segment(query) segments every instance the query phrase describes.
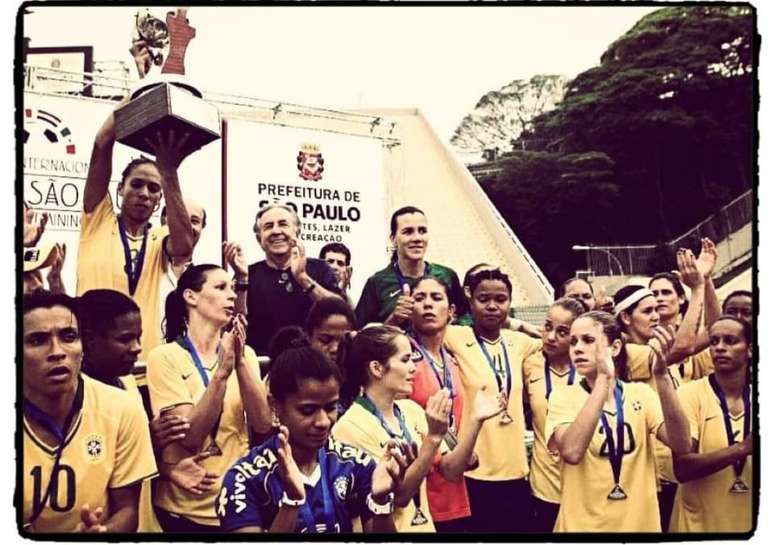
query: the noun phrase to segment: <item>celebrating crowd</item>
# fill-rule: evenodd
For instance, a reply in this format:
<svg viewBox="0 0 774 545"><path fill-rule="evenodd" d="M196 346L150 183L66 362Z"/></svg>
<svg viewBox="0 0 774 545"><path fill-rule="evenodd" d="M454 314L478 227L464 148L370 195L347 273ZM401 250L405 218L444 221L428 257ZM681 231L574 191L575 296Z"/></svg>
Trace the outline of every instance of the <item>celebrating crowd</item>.
<svg viewBox="0 0 774 545"><path fill-rule="evenodd" d="M192 252L206 223L206 210L182 196L177 174L185 135L159 134L152 143L156 159L135 159L121 172L118 215L108 191L116 132L110 115L95 138L84 194L75 298L65 294L58 276L66 252L62 245L46 250L40 242L46 224L26 213L23 311L23 446L20 494L23 527L26 532L280 532L291 533L362 532L749 532L753 525L753 428L752 424L753 294L734 291L720 306L712 281L717 251L706 238L697 254L683 248L676 255L677 271L654 275L648 286L624 286L611 299L596 298L590 284L580 278L566 281L539 328L509 317L514 280L495 266L481 263L468 271L462 284L452 268L425 260L430 231L426 214L414 205L395 210L390 221L391 259L369 278L355 306L348 293L353 257L344 244L324 246L318 259L305 255L297 213L288 206L272 203L258 210L252 228L266 259L248 265L238 244L223 243L224 267L192 262ZM166 205L164 226L151 228L148 222L163 193ZM45 290L41 269L51 268Z"/></svg>

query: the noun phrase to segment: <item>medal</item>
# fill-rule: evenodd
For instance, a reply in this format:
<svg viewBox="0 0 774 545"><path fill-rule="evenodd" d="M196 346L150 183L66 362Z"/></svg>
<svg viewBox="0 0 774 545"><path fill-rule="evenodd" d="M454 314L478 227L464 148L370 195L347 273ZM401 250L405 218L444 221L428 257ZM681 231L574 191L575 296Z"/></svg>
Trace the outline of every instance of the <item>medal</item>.
<svg viewBox="0 0 774 545"><path fill-rule="evenodd" d="M499 371L498 371L493 358L489 353L482 338L474 331L474 334L481 350L484 354L489 365L494 375L498 387L501 392L505 394L506 400L506 408L512 387L512 382L511 369L507 350L503 339L499 340L504 358L505 384L504 384ZM514 421L506 409L502 414L499 421L499 425L509 425Z"/></svg>
<svg viewBox="0 0 774 545"><path fill-rule="evenodd" d="M453 404L455 397L455 390L450 365L447 361L446 352L442 345L440 349L441 361L441 366L436 365L434 360L418 338L411 337L412 344L416 345L418 350L425 362L432 371L438 383L440 389L446 388L448 390ZM449 429L452 434L456 434L456 425L454 415L454 405L449 414ZM443 375L438 372L439 367L442 371Z"/></svg>
<svg viewBox="0 0 774 545"><path fill-rule="evenodd" d="M624 450L624 417L623 394L623 388L620 382L616 381L614 392L614 396L616 407L616 436L614 441L613 432L608 422L604 410L600 416L601 423L605 434L605 438L608 449L608 455L613 475L614 487L608 495L608 499L613 500L625 500L627 496L620 484L620 480Z"/></svg>
<svg viewBox="0 0 774 545"><path fill-rule="evenodd" d="M415 513L413 518L411 522L411 526L417 526L426 524L428 521L418 504L415 507Z"/></svg>
<svg viewBox="0 0 774 545"><path fill-rule="evenodd" d="M720 405L729 446L736 444L732 427L730 412L724 393L713 372L709 377L709 382L717 398ZM746 458L733 463L733 468L735 475L735 479L729 490L733 493L746 493L750 491L748 486L741 477L746 460ZM750 389L749 383L745 383L743 390L743 402L744 406L743 429L743 438L747 437L751 431Z"/></svg>
<svg viewBox="0 0 774 545"><path fill-rule="evenodd" d="M135 262L132 260L130 247L126 230L122 217L119 214L118 221L118 227L124 253L125 262L124 269L127 278L129 294L133 296L136 290L142 271L146 250L146 246L148 234L148 226L144 228L142 241L140 249Z"/></svg>
<svg viewBox="0 0 774 545"><path fill-rule="evenodd" d="M611 500L623 500L627 499L627 495L619 484L615 484L613 488L607 497Z"/></svg>
<svg viewBox="0 0 774 545"><path fill-rule="evenodd" d="M746 493L750 491L748 486L741 477L742 476L737 476L735 480L730 489L730 492L735 493Z"/></svg>

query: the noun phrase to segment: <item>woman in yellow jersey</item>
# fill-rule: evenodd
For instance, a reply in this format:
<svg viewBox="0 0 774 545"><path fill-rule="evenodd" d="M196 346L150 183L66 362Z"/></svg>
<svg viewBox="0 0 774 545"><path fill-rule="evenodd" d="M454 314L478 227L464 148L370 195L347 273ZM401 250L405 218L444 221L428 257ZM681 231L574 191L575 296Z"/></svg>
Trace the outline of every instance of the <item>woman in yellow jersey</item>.
<svg viewBox="0 0 774 545"><path fill-rule="evenodd" d="M147 377L152 407L155 415L168 412L187 419L190 425L183 438L168 445L162 454L162 464L174 465L182 459L207 449L211 455L201 463L206 470L220 477L248 448L248 424L256 433L265 433L270 428L270 415L265 388L261 380L257 358L252 350L244 345L245 329L244 319L234 314L235 294L230 277L226 271L214 265L197 265L189 268L180 277L177 288L168 296L166 309L167 343L152 350L148 362ZM161 481L153 498L159 523L166 532L215 532L220 528L214 507L216 492L210 489L199 494L193 493L173 482Z"/></svg>
<svg viewBox="0 0 774 545"><path fill-rule="evenodd" d="M462 532L473 530L470 526L470 505L463 474L471 465L474 447L483 422L501 413L506 408L503 394L478 392L471 407L463 407L463 395L458 362L444 346L445 333L454 313L454 305L449 302L449 286L435 277L425 277L416 284L412 292L414 303L411 334L412 358L417 365L411 398L421 406L426 406L430 398L442 389L448 389L452 402L452 409L449 415L449 429L444 439L445 445L450 450L441 457L441 463L432 467L427 479L427 490L431 514L438 532Z"/></svg>
<svg viewBox="0 0 774 545"><path fill-rule="evenodd" d="M649 443L653 433L678 453L686 453L690 447L688 423L680 408L676 393L666 374L666 356L673 341L670 331L659 326L651 343L657 355L653 370L657 384L658 396L646 384L625 382L627 371L620 328L608 312L591 311L577 318L571 326L571 360L582 380L555 390L550 397L545 433L549 449L559 452L561 459L561 504L554 531L560 532L656 532L660 530L655 474L655 459Z"/></svg>
<svg viewBox="0 0 774 545"><path fill-rule="evenodd" d="M529 528L530 489L527 477L529 471L525 443L525 420L523 406L523 363L526 358L542 349L542 341L517 332L501 329L507 317L511 301L512 286L509 277L497 269L486 269L471 275L470 285L473 326L448 326L445 341L459 362L465 405L469 406L482 386L491 391L502 392L506 399L506 409L499 417L484 421L474 449L479 461L478 466L465 474L472 513L470 527L478 532L526 532Z"/></svg>
<svg viewBox="0 0 774 545"><path fill-rule="evenodd" d="M750 364L752 357L752 328L750 324L731 316L723 316L711 326L709 334L710 344L715 370L709 376L682 386L677 392L690 424L692 447L688 454L674 456L675 472L680 482L670 528L673 532L731 532L750 533L753 528L753 495L755 488L752 456L754 436L752 428Z"/></svg>
<svg viewBox="0 0 774 545"><path fill-rule="evenodd" d="M552 532L558 514L561 490L559 461L557 453L548 451L544 434L545 421L547 413L548 401L554 389L562 385L574 384L577 376L569 355L571 323L584 312L584 307L576 298L562 297L553 303L547 311L543 331L543 352L531 355L524 363L526 389L531 411L532 425L535 439L530 468L530 485L532 493L531 531L545 533Z"/></svg>
<svg viewBox="0 0 774 545"><path fill-rule="evenodd" d="M130 298L117 290L99 289L86 291L79 299L80 320L82 324L83 363L82 367L83 373L101 382L127 391L132 394L138 406L145 409L132 370L141 351L141 323L139 306ZM181 460L173 466L159 464L161 478L170 480L194 493L201 493L215 486L216 475L205 470L199 463L211 454L206 451ZM160 461L160 453L169 442L184 438L189 425L186 419L170 414L166 414L151 421L150 428L155 457ZM152 504L152 490L157 480L145 481L141 490L138 532L161 532Z"/></svg>
<svg viewBox="0 0 774 545"><path fill-rule="evenodd" d="M435 528L430 515L426 487L426 477L433 463L438 463L439 449L447 431L451 402L448 390L441 390L429 399L425 411L413 401L405 398L411 394L416 366L411 358L412 352L410 342L400 329L389 326L372 326L361 330L344 348L342 355L350 390L361 387L360 394L333 427L332 435L337 441L358 447L374 457L380 457L389 440L397 440L411 456L402 484L395 493L395 525L398 532L434 532Z"/></svg>
<svg viewBox="0 0 774 545"><path fill-rule="evenodd" d="M678 388L680 384L706 375L713 369L708 349L694 355L694 351L701 348L700 336L706 338L706 333L700 325L703 314L718 315L717 300L709 279L714 263L714 246L705 238L703 251L699 259L695 259L691 251L682 249L677 252L679 276L673 273L663 273L654 277L651 284L657 292L637 286L628 286L618 291L615 296L615 313L624 332L636 345L643 345L648 339L649 329L644 327L644 320L647 316L649 326L653 324L658 313L660 324L677 330L675 342L669 355L668 375L674 388ZM665 445L657 440L653 442L657 463L658 493L662 531L668 531L677 483L672 470L671 450ZM690 302L685 300L681 279L691 290ZM655 379L651 376L647 380L652 389L656 389ZM644 377L633 377L640 381Z"/></svg>
<svg viewBox="0 0 774 545"><path fill-rule="evenodd" d="M21 478L18 489L23 533L118 532L136 532L138 522L138 505L141 483L155 476L156 470L146 416L132 395L101 383L81 373L82 349L76 301L63 294L52 294L43 290L23 296L23 448Z"/></svg>

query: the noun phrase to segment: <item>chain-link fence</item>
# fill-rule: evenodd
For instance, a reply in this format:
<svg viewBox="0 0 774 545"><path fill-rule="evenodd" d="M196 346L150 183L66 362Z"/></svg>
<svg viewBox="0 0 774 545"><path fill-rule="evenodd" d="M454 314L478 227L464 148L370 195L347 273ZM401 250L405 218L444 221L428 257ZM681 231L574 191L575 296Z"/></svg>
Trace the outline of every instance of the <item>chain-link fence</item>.
<svg viewBox="0 0 774 545"><path fill-rule="evenodd" d="M587 258L587 267L596 276L633 275L651 275L658 272L675 268L675 252L680 248L691 248L696 254L700 249L700 240L706 236L715 242L718 252L718 260L715 271L719 275L732 267L741 259L752 254L752 237L753 199L752 190L748 190L715 214L700 223L689 231L668 243L653 245L591 246L586 250Z"/></svg>

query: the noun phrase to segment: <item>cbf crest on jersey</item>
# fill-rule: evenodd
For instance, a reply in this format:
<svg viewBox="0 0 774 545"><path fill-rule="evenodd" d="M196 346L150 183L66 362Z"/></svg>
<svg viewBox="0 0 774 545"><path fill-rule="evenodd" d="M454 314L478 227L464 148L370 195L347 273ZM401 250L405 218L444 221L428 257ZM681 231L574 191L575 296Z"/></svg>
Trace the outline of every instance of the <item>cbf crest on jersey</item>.
<svg viewBox="0 0 774 545"><path fill-rule="evenodd" d="M98 434L91 434L84 440L84 447L87 455L87 459L91 462L100 462L104 456L105 444L104 438Z"/></svg>
<svg viewBox="0 0 774 545"><path fill-rule="evenodd" d="M299 177L305 180L314 181L320 181L324 168L324 160L322 156L318 145L311 143L302 144L297 157L297 167L299 171Z"/></svg>
<svg viewBox="0 0 774 545"><path fill-rule="evenodd" d="M345 501L348 492L350 487L350 481L347 475L341 475L334 480L333 486L335 493L337 497L340 501Z"/></svg>

